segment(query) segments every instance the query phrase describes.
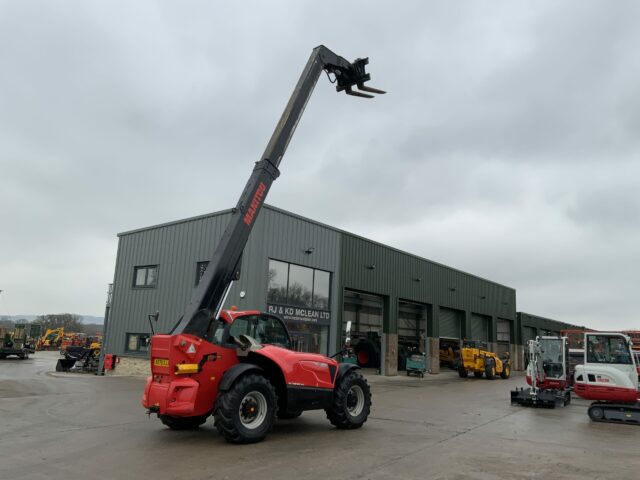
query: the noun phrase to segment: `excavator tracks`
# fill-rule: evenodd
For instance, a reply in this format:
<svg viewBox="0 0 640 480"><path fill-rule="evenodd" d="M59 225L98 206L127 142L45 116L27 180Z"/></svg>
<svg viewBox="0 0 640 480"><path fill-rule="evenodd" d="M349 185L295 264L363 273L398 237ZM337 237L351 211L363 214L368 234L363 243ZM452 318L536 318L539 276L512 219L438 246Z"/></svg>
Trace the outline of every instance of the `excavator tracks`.
<svg viewBox="0 0 640 480"><path fill-rule="evenodd" d="M640 425L640 402L635 404L615 404L603 402L593 402L588 409L588 414L591 420L595 422L600 422L635 425Z"/></svg>

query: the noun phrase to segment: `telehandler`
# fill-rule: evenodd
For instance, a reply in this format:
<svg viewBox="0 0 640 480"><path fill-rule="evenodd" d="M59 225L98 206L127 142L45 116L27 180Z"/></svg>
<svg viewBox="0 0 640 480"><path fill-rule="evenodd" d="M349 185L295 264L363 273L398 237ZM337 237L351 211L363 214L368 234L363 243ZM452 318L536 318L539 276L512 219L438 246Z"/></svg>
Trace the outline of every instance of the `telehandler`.
<svg viewBox="0 0 640 480"><path fill-rule="evenodd" d="M279 176L278 167L320 75L325 72L336 85L336 91L367 99L385 92L363 85L371 78L365 71L367 57L350 62L322 46L314 49L262 157L256 164L209 264L184 313L170 333L153 335L150 352L151 370L142 399L142 405L170 428L179 430L197 428L213 413L218 432L232 443L252 443L265 439L276 418L295 418L305 410L324 409L330 422L339 429L354 429L363 426L369 414L371 403L370 388L354 363L342 363L322 355L292 351L289 333L280 317L254 310L246 311L222 310L232 283L239 278L242 253L273 181Z"/></svg>
<svg viewBox="0 0 640 480"><path fill-rule="evenodd" d="M482 346L480 342L467 341L460 350L460 358L458 366L458 373L460 377L466 378L470 372L477 378L480 378L484 375L487 379L492 380L498 375L504 379L509 378L511 369L510 359L507 352L501 358L496 354L481 348Z"/></svg>

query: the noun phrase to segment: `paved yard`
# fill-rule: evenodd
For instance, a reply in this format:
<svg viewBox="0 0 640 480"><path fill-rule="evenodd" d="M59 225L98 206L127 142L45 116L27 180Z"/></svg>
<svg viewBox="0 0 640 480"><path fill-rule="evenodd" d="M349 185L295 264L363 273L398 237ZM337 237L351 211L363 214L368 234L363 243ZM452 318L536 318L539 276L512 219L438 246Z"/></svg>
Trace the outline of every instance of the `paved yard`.
<svg viewBox="0 0 640 480"><path fill-rule="evenodd" d="M178 432L168 430L155 417L147 418L139 402L144 383L142 378L51 374L58 356L57 352L39 352L29 360L0 360L0 478L9 480L90 478L97 479L226 479L249 478L360 479L531 479L640 479L640 427L590 423L586 414L587 403L576 398L568 408L545 411L509 406L509 390L524 383L521 374L509 380L460 379L451 371L423 380L369 376L374 396L373 415L360 431L338 431L331 426L322 412L306 412L298 420L280 421L264 443L245 446L228 445L218 435L210 419L200 431Z"/></svg>

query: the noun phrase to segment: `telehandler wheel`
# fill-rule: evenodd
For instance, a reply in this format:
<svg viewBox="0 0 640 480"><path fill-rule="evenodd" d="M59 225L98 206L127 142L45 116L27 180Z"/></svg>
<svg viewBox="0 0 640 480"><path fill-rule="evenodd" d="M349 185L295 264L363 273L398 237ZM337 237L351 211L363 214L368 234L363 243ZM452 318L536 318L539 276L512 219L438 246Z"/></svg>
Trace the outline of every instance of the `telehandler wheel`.
<svg viewBox="0 0 640 480"><path fill-rule="evenodd" d="M240 444L254 443L263 440L271 429L275 420L277 408L277 398L274 387L265 377L255 374L247 374L235 382L228 391L221 392L216 402L214 410L215 424L218 431L227 441Z"/></svg>
<svg viewBox="0 0 640 480"><path fill-rule="evenodd" d="M491 380L495 379L496 373L496 369L494 360L492 358L489 358L485 359L485 375L487 379Z"/></svg>
<svg viewBox="0 0 640 480"><path fill-rule="evenodd" d="M467 378L468 376L468 371L465 369L463 364L459 364L457 369L458 371L459 376L462 378Z"/></svg>
<svg viewBox="0 0 640 480"><path fill-rule="evenodd" d="M173 430L190 430L199 428L203 424L204 424L207 418L207 415L192 417L174 417L167 415L159 415L161 422L168 427Z"/></svg>
<svg viewBox="0 0 640 480"><path fill-rule="evenodd" d="M505 364L504 363L502 372L500 374L501 378L504 379L508 379L510 376L510 366L509 364Z"/></svg>
<svg viewBox="0 0 640 480"><path fill-rule="evenodd" d="M474 372L474 377L477 378L481 378L483 375L483 373L481 372Z"/></svg>
<svg viewBox="0 0 640 480"><path fill-rule="evenodd" d="M355 371L351 370L339 381L334 390L334 398L332 406L325 410L328 420L335 426L340 429L353 429L360 428L366 421L370 412L371 403L371 397L370 388L366 380L361 374Z"/></svg>

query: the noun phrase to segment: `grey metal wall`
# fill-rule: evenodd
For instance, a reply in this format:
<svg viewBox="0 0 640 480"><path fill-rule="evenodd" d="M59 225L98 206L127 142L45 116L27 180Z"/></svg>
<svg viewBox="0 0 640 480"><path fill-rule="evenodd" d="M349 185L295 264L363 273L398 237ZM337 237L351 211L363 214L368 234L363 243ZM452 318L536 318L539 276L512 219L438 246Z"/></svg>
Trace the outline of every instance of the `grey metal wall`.
<svg viewBox="0 0 640 480"><path fill-rule="evenodd" d="M231 216L227 211L120 234L114 281L112 306L105 336L105 353L125 354L126 333L149 333L147 314L157 311L161 312L156 331L168 332L181 314L195 286L197 262L209 260ZM339 251L340 238L338 232L327 227L270 206L265 206L256 222L243 256L241 279L233 287L227 300L227 306L237 305L239 309L256 309L265 310L268 278L268 259L272 258L332 272L332 320L336 323L338 308L338 282L340 262ZM157 288L133 288L134 266L159 265ZM335 324L330 329L334 337L329 339L331 345L335 344ZM304 252L310 247L315 247L311 255ZM246 298L240 299L240 291L246 292Z"/></svg>
<svg viewBox="0 0 640 480"><path fill-rule="evenodd" d="M526 344L529 336L533 339L538 335L542 335L544 331L553 332L553 334L559 334L561 330L578 330L585 329L585 327L567 323L523 312L517 312L516 326L517 334L516 343L522 344Z"/></svg>
<svg viewBox="0 0 640 480"><path fill-rule="evenodd" d="M428 336L439 337L438 327L440 306L462 310L465 314L461 335L465 336L470 333L471 313L491 316L490 341L494 341L496 318L501 317L506 319L515 320L516 303L516 294L514 289L451 268L380 244L348 233L342 233L342 287L378 294L385 297L388 308L385 331L391 333L397 332L397 304L400 299L432 305L428 322Z"/></svg>
<svg viewBox="0 0 640 480"><path fill-rule="evenodd" d="M426 304L428 313L427 326L429 336L439 336L439 312L441 307L462 310L461 330L463 336L471 333L471 317L474 313L491 317L490 336L495 337L496 317L515 320L515 290L333 228L267 205L259 216L244 253L241 278L230 292L226 306L236 305L241 309L266 309L269 258L321 269L332 272L331 312L332 318L330 345L335 349L340 339L342 308L342 295L344 287L380 295L385 299L385 332L397 333L398 301L403 300ZM226 211L128 232L120 234L110 318L106 327L105 352L123 355L125 350L126 333L149 333L147 314L157 311L161 312L157 330L165 332L170 330L181 314L195 286L197 261L208 261L231 215ZM159 265L157 288L133 288L134 266ZM313 254L304 253L313 246ZM240 298L240 291L246 292L245 298Z"/></svg>

